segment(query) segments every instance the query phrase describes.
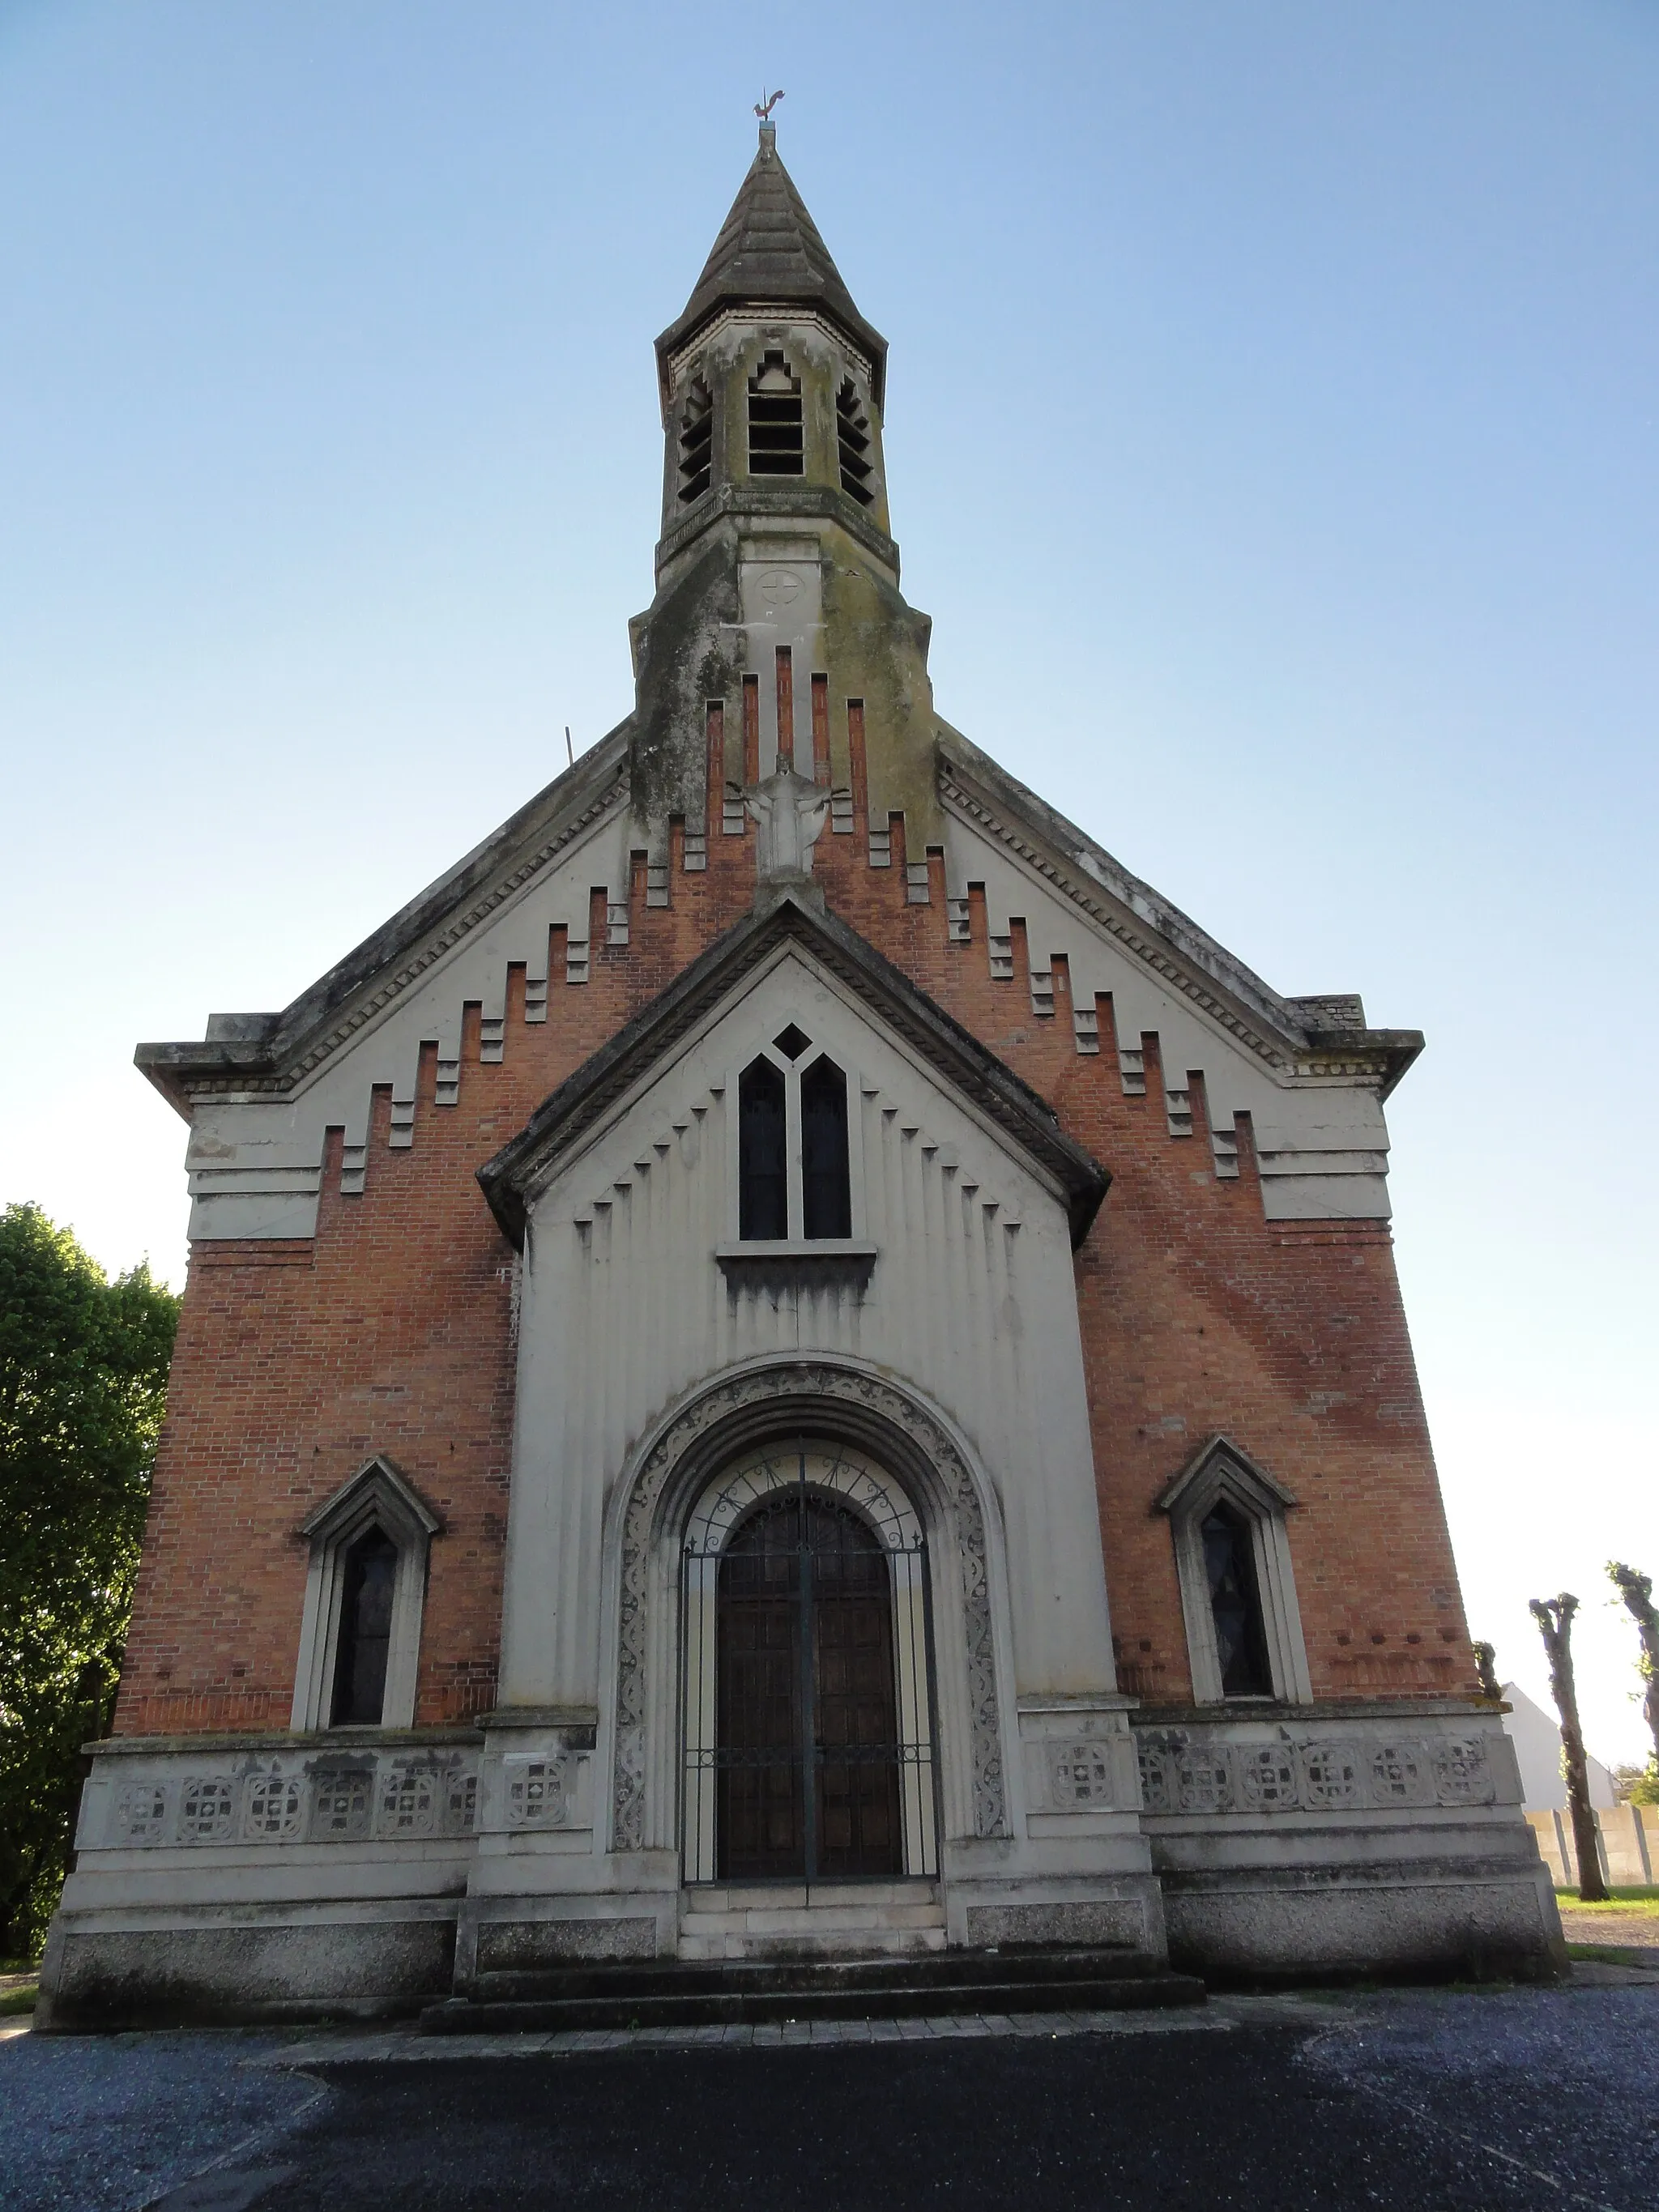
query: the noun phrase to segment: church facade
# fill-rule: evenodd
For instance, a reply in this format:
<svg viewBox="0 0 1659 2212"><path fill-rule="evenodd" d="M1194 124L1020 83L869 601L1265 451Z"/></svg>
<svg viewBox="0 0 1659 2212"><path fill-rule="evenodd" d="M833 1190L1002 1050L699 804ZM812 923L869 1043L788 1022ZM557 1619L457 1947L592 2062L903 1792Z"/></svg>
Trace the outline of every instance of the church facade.
<svg viewBox="0 0 1659 2212"><path fill-rule="evenodd" d="M1560 1934L1498 1709L1480 1698L1391 1254L1383 1103L1422 1040L1368 1026L1358 997L1284 998L935 713L926 617L903 599L883 477L885 344L853 302L763 125L759 151L687 307L656 346L666 447L655 599L631 625L637 701L616 730L282 1013L212 1016L204 1042L141 1047L138 1063L190 1124L191 1267L115 1732L97 1747L43 1985L52 2021L373 2013L527 1987L579 1965L1091 1950L1220 1976L1555 1970Z"/></svg>

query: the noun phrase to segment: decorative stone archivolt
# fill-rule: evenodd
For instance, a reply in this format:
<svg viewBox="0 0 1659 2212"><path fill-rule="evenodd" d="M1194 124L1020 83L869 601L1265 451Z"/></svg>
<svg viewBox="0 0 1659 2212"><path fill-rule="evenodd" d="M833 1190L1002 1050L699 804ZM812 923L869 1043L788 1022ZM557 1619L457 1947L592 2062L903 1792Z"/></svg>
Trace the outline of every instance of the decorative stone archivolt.
<svg viewBox="0 0 1659 2212"><path fill-rule="evenodd" d="M940 1422L906 1392L867 1372L822 1362L784 1362L748 1370L710 1388L682 1410L650 1445L629 1490L622 1519L613 1814L614 1848L639 1850L647 1842L653 1552L676 1514L685 1513L710 1476L745 1444L804 1431L862 1443L902 1477L927 1521L936 1571L952 1560L967 1705L973 1833L987 1838L1008 1832L986 1528L975 1482L960 1449Z"/></svg>

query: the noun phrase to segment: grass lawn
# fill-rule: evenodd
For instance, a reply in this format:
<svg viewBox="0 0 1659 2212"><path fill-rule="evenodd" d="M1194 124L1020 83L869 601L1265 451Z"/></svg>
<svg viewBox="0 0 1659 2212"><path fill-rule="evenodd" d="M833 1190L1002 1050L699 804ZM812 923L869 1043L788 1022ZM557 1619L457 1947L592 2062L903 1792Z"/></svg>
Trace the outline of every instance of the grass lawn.
<svg viewBox="0 0 1659 2212"><path fill-rule="evenodd" d="M1574 1888L1558 1888L1555 1893L1559 1905L1565 1909L1601 1914L1635 1914L1659 1919L1659 1887L1614 1888L1607 1901L1582 1902Z"/></svg>
<svg viewBox="0 0 1659 2212"><path fill-rule="evenodd" d="M32 1982L26 1985L14 1988L0 1993L0 2017L34 2011L38 2000L38 1984Z"/></svg>

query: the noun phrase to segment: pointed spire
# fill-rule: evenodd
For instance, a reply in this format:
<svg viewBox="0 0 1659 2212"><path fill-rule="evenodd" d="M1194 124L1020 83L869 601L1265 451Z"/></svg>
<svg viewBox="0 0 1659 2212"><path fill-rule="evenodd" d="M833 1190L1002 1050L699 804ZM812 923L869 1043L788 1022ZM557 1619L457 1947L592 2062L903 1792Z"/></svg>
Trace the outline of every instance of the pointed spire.
<svg viewBox="0 0 1659 2212"><path fill-rule="evenodd" d="M775 125L763 119L759 128L759 148L683 313L657 343L659 361L678 349L699 325L726 305L801 303L817 306L839 325L872 359L878 405L886 352L886 342L860 314L792 179L776 152Z"/></svg>

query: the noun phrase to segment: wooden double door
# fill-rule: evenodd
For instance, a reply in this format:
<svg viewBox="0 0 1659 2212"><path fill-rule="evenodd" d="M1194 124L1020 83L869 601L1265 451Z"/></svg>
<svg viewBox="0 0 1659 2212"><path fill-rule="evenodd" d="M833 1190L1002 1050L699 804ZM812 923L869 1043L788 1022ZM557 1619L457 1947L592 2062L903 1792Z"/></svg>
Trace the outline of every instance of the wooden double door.
<svg viewBox="0 0 1659 2212"><path fill-rule="evenodd" d="M836 1498L803 1486L776 1493L738 1527L720 1560L717 1601L716 1694L718 1863L720 1879L843 1879L903 1874L900 1776L902 1756L895 1691L893 1608L890 1563L870 1528Z"/></svg>

